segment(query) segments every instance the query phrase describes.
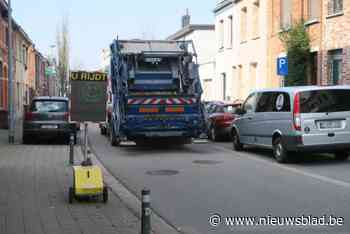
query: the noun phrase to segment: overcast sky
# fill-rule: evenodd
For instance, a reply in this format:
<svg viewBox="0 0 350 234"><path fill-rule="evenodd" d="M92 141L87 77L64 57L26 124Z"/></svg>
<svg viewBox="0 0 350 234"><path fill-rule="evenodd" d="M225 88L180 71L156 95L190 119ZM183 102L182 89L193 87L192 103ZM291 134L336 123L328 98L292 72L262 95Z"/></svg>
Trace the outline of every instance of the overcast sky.
<svg viewBox="0 0 350 234"><path fill-rule="evenodd" d="M46 55L51 52L50 45L55 44L55 38L57 26L64 16L68 16L70 27L71 55L71 66L75 67L78 66L88 70L93 70L99 68L101 63L100 53L103 48L107 48L114 38L118 35L123 39L133 39L138 38L153 39L162 39L180 29L181 23L181 16L185 13L185 9L189 8L192 19L192 23L200 23L209 24L214 23L214 16L212 11L215 6L215 0L153 0L149 1L139 0L138 1L104 0L95 1L89 0L37 0L33 1L23 0L12 0L13 10L15 20L21 25L31 38L39 50Z"/></svg>

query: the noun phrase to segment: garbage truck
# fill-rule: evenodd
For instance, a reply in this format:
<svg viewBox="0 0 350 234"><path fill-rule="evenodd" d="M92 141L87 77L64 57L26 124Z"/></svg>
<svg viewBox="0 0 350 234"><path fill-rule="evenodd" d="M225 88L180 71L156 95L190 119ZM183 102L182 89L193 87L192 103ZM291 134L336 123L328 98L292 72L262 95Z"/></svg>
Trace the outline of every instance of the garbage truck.
<svg viewBox="0 0 350 234"><path fill-rule="evenodd" d="M112 106L110 120L107 127L111 145L119 146L122 141L133 141L137 144L143 144L149 141L171 140L170 142L186 144L199 137L205 132L204 108L201 102L202 87L200 81L195 49L192 41L146 40L123 40L115 39L110 47L111 56L110 65L110 87Z"/></svg>

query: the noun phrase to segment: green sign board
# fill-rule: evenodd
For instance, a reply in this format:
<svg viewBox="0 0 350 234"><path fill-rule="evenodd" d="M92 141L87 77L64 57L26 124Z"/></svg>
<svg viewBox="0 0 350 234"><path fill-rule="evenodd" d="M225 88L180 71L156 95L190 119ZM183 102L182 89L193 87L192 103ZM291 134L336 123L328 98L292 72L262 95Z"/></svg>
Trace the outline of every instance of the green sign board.
<svg viewBox="0 0 350 234"><path fill-rule="evenodd" d="M71 91L71 117L72 121L80 121L78 122L90 121L94 122L105 121L106 117L106 105L107 97L106 93L107 85L107 74L98 72L90 72L79 71L70 73Z"/></svg>

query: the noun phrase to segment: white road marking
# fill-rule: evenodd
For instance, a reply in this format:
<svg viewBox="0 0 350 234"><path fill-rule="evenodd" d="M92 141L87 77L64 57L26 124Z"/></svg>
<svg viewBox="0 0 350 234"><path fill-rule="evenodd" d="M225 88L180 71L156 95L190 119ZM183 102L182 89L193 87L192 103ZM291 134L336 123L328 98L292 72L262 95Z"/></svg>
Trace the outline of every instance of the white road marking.
<svg viewBox="0 0 350 234"><path fill-rule="evenodd" d="M350 188L350 183L341 180L335 179L317 174L309 172L304 171L293 167L280 164L276 162L273 162L258 158L248 153L241 153L226 149L226 148L218 146L213 146L214 148L222 150L228 152L237 154L240 156L256 161L273 166L274 166L287 171L293 172L293 173L309 177L317 180L346 188Z"/></svg>

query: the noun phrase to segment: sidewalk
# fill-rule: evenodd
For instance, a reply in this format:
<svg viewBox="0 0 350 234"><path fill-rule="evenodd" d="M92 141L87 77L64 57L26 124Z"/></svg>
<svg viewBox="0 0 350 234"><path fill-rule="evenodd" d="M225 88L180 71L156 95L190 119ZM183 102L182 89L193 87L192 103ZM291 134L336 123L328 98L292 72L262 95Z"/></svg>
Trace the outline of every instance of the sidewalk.
<svg viewBox="0 0 350 234"><path fill-rule="evenodd" d="M135 234L140 233L140 221L114 193L110 192L109 201L105 204L98 202L76 202L71 205L67 203L67 194L68 188L72 183L72 168L67 164L68 156L68 146L58 145L7 145L7 130L0 130L0 183L2 187L0 190L0 233L12 234L62 234L66 233L73 234L95 234L99 233L108 234ZM82 155L76 146L75 155Z"/></svg>

